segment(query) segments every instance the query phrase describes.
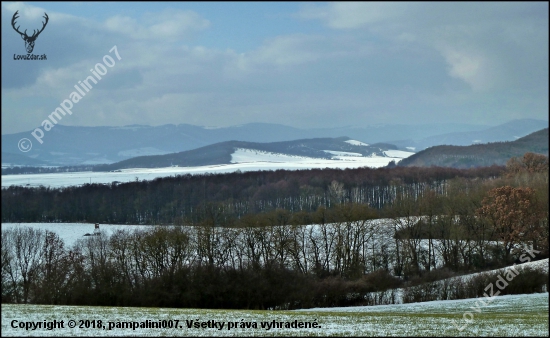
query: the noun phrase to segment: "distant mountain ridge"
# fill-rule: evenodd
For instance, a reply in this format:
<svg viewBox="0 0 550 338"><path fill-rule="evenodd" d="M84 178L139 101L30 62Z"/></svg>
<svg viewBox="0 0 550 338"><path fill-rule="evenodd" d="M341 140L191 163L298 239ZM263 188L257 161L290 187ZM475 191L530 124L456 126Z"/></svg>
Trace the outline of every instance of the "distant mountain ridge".
<svg viewBox="0 0 550 338"><path fill-rule="evenodd" d="M345 127L300 129L278 124L256 123L220 128L210 128L186 124L155 126L133 125L121 127L77 127L57 125L45 134L41 144L30 135L31 131L13 134L2 135L2 164L8 163L12 165L68 165L105 164L114 163L138 156L163 155L195 149L217 143L234 140L261 143L280 142L302 139L346 137L370 144L383 142L396 145L400 149L414 149L419 152L423 147L444 144L464 144L480 138L480 135L494 135L486 142L512 140L548 126L548 121L524 119L493 127L470 124L435 123L416 125L375 125L367 127ZM18 151L18 141L23 138L29 138L33 144L32 150L25 153Z"/></svg>
<svg viewBox="0 0 550 338"><path fill-rule="evenodd" d="M513 141L489 143L466 146L454 146L444 145L431 147L402 160L397 164L400 166L415 166L419 167L434 166L465 168L495 165L505 165L508 160L512 157L520 157L527 152L543 154L548 156L548 142L549 144L548 127Z"/></svg>

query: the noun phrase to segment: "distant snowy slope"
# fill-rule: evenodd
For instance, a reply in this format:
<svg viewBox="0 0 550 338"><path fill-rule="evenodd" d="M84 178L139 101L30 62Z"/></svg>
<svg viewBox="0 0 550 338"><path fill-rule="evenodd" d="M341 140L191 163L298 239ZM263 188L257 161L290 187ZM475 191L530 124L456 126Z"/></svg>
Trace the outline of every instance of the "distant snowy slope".
<svg viewBox="0 0 550 338"><path fill-rule="evenodd" d="M502 268L487 271L458 276L436 281L435 283L439 285L450 282L457 281L464 285L477 276L481 274L491 274L495 273L502 274L510 268L510 266ZM404 288L399 288L397 289L392 289L380 292L375 292L368 294L370 297L374 297L379 299L386 298L392 298L396 304L403 304L403 298ZM520 273L526 268L537 270L546 273L549 271L549 258L540 260L511 266ZM440 299L440 301L447 301L444 299ZM446 296L449 297L450 293Z"/></svg>
<svg viewBox="0 0 550 338"><path fill-rule="evenodd" d="M428 312L433 313L455 313L460 315L459 319L464 312L471 311L473 306L478 302L479 298L468 298L470 299L434 301L414 303L386 305L342 307L320 308L300 309L294 311L312 311L335 312L395 312L418 313ZM483 307L483 312L494 312L500 309L510 307L514 307L521 303L525 302L532 307L536 306L542 311L548 311L548 292L545 293L498 296L496 300L489 306Z"/></svg>
<svg viewBox="0 0 550 338"><path fill-rule="evenodd" d="M239 163L262 162L275 162L279 163L296 162L312 161L315 158L301 156L297 156L252 149L237 148L231 155L231 163Z"/></svg>
<svg viewBox="0 0 550 338"><path fill-rule="evenodd" d="M344 141L347 143L358 146L369 146L369 144L364 143L360 141L354 140L346 140L348 141Z"/></svg>
<svg viewBox="0 0 550 338"><path fill-rule="evenodd" d="M108 171L133 168L162 168L176 165L190 167L239 163L264 162L275 162L279 163L286 162L292 163L305 160L309 161L313 158L319 160L339 160L345 158L351 161L351 157L357 157L352 161L365 161L363 157L373 158L377 157L388 158L384 151L399 150L395 145L379 143L371 145L357 145L349 143L349 138L345 137L339 138L324 138L302 139L290 141L266 143L260 143L236 141L223 142L187 151L162 155L146 156L139 156L108 165L96 166L93 171ZM142 151L154 151L150 148L137 148ZM404 158L400 152L398 158ZM367 159L366 166L371 166ZM376 163L376 167L381 166Z"/></svg>
<svg viewBox="0 0 550 338"><path fill-rule="evenodd" d="M258 151L256 155L254 151L241 150L236 153L232 160L239 163L187 167L139 168L115 170L110 172L78 172L38 174L2 175L2 187L8 187L14 185L35 187L40 186L59 187L74 186L92 183L110 184L114 182L129 182L137 180L152 180L159 177L166 177L176 175L213 173L228 173L238 171L244 172L266 170L299 170L333 168L341 169L367 167L376 168L385 166L394 159L397 163L402 159L387 157L356 157L346 156L339 159L320 159L278 154Z"/></svg>
<svg viewBox="0 0 550 338"><path fill-rule="evenodd" d="M390 157L401 158L406 158L416 153L412 152L411 152L396 150L387 150L383 152L385 153L384 154Z"/></svg>
<svg viewBox="0 0 550 338"><path fill-rule="evenodd" d="M532 261L521 264L513 265L513 267L521 273L522 270L526 268L530 268L541 271L547 273L549 272L549 258L536 261ZM501 271L505 269L509 269L511 267L506 267L504 268L491 270L487 272L482 272L455 277L451 277L449 280L459 279L465 282L483 273L493 273ZM529 258L529 256L525 256Z"/></svg>

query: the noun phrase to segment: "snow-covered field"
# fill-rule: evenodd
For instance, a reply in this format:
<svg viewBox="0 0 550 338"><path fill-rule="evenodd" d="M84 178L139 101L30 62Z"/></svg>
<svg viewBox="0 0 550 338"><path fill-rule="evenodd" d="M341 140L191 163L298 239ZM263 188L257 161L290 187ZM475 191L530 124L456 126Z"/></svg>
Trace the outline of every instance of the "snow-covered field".
<svg viewBox="0 0 550 338"><path fill-rule="evenodd" d="M414 152L410 152L397 150L388 150L383 153L387 156L394 158L398 158L403 159L401 158L406 158L414 154Z"/></svg>
<svg viewBox="0 0 550 338"><path fill-rule="evenodd" d="M287 155L287 154L276 153L252 149L237 148L232 155L231 163L240 163L263 162L288 163L303 162L309 162L317 160L310 157Z"/></svg>
<svg viewBox="0 0 550 338"><path fill-rule="evenodd" d="M330 159L322 159L300 156L295 156L264 151L249 149L238 148L232 155L231 163L280 163L293 166L288 169L294 169L295 165L299 164L303 166L296 169L323 168L327 167L335 168L379 167L385 166L392 160L398 161L413 154L408 152L391 150L387 152L386 156L364 156L359 153L325 150L323 151L334 156Z"/></svg>
<svg viewBox="0 0 550 338"><path fill-rule="evenodd" d="M392 160L399 161L405 156L396 154L400 156L378 157L346 156L335 156L331 159L321 159L273 153L247 149L237 149L232 155L232 163L227 164L191 167L144 168L124 169L117 172L81 172L21 175L2 175L2 187L7 187L15 185L35 187L40 186L60 187L81 185L91 183L109 184L113 182L128 182L137 180L151 180L161 177L190 174L221 173L229 173L237 171L245 172L252 171L272 171L281 169L292 170L322 169L327 168L349 169L364 167L376 168L385 166Z"/></svg>
<svg viewBox="0 0 550 338"><path fill-rule="evenodd" d="M354 140L348 140L344 142L354 145L361 146L369 146L369 144L364 143L360 141Z"/></svg>
<svg viewBox="0 0 550 338"><path fill-rule="evenodd" d="M463 325L464 313L472 313L477 299L430 302L414 304L353 308L318 309L301 311L263 311L142 308L67 306L2 304L2 336L275 336L548 336L548 293L541 294L500 296L491 305L472 315L468 325ZM26 330L18 327L21 323L24 327L26 322L47 323L63 321L63 328ZM172 328L120 328L128 322L133 323L158 323L163 321L168 326L177 326ZM191 321L205 322L204 327L194 327ZM298 326L300 322L310 328L292 328L291 325ZM275 327L273 322L282 323L280 328ZM74 322L77 327L69 328Z"/></svg>

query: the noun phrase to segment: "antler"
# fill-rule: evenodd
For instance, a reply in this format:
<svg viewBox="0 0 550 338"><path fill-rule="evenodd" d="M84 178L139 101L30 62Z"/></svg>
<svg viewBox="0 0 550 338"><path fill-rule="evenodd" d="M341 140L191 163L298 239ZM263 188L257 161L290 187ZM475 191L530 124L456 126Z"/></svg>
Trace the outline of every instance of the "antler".
<svg viewBox="0 0 550 338"><path fill-rule="evenodd" d="M42 22L43 26L37 33L35 29L31 38L35 38L43 31L46 26L48 22L49 18L45 12L45 16L42 17L45 18L45 22Z"/></svg>
<svg viewBox="0 0 550 338"><path fill-rule="evenodd" d="M18 15L18 11L16 11L13 16L12 19L12 26L16 32L23 36L23 34L26 38L28 37L31 41L35 39L42 32L46 26L49 20L47 13L42 17L45 18L45 22L42 22L43 26L37 33L35 28L32 36L30 38L26 33L27 29L25 32L18 31L20 26L15 27L16 21L19 17L16 15Z"/></svg>
<svg viewBox="0 0 550 338"><path fill-rule="evenodd" d="M16 27L18 28L15 27L16 21L18 18L17 13L18 15L18 11L16 11L13 16L12 19L11 23L14 30L21 35L25 35L26 37L26 31L25 29L25 33L20 32L19 29L20 26Z"/></svg>

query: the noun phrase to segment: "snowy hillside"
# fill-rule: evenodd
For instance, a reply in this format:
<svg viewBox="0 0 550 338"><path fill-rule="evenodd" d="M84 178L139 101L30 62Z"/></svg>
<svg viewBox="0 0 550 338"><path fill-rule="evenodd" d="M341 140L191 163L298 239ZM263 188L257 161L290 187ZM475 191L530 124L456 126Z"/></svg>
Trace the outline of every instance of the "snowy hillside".
<svg viewBox="0 0 550 338"><path fill-rule="evenodd" d="M369 144L364 143L360 141L354 140L348 140L344 142L354 145L361 146L369 146Z"/></svg>
<svg viewBox="0 0 550 338"><path fill-rule="evenodd" d="M528 268L540 271L546 273L549 271L549 259L547 258L538 261L528 262L507 267L488 271L464 275L441 280L434 283L439 285L446 284L453 282L459 281L460 284L464 284L481 274L491 274L495 273L502 274L507 271L512 267L520 273L523 269ZM366 298L379 300L377 302L384 302L396 304L404 304L404 293L405 291L402 287L397 289L393 289L381 292L373 292L366 295ZM439 301L451 301L447 299L439 299ZM376 307L383 306L385 305L376 305ZM426 301L421 303L427 303Z"/></svg>
<svg viewBox="0 0 550 338"><path fill-rule="evenodd" d="M327 168L351 169L363 167L377 168L386 166L392 160L399 162L402 158L397 156L389 157L375 156L371 157L361 156L347 156L352 154L351 152L344 156L342 152L333 152L332 159L325 159L283 154L257 150L239 148L231 154L231 164L226 164L184 167L145 168L123 169L110 172L79 172L19 175L2 175L2 187L8 187L14 185L36 187L40 185L54 187L74 186L89 183L111 184L113 182L128 182L137 180L152 180L156 178L177 175L213 173L230 173L240 170L241 172L267 170L277 170L281 169L290 170L322 169Z"/></svg>
<svg viewBox="0 0 550 338"><path fill-rule="evenodd" d="M306 311L333 312L403 312L414 313L428 311L432 313L449 313L452 307L452 312L460 314L465 311L471 311L471 307L477 302L478 298L470 298L468 299L431 301L427 302L400 304L369 306L336 307L326 308L317 308L294 310L298 312ZM541 300L541 310L548 309L548 292L540 294L508 295L499 296L491 305L487 307L487 312L493 312L508 306L522 301ZM546 308L544 305L546 302Z"/></svg>
<svg viewBox="0 0 550 338"><path fill-rule="evenodd" d="M316 159L309 157L290 155L270 152L253 149L249 149L237 148L231 156L231 163L242 163L265 162L274 162L279 163L315 161Z"/></svg>
<svg viewBox="0 0 550 338"><path fill-rule="evenodd" d="M388 157L401 158L406 158L416 153L412 152L411 152L396 150L386 150L388 151L384 151L384 154L388 156Z"/></svg>

